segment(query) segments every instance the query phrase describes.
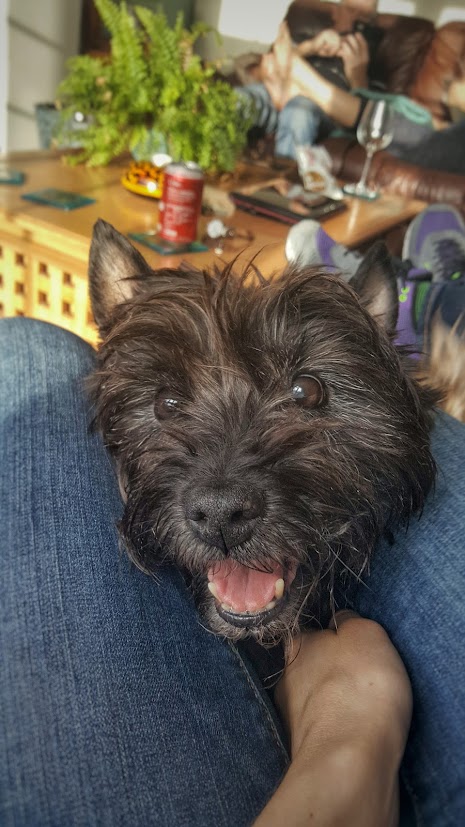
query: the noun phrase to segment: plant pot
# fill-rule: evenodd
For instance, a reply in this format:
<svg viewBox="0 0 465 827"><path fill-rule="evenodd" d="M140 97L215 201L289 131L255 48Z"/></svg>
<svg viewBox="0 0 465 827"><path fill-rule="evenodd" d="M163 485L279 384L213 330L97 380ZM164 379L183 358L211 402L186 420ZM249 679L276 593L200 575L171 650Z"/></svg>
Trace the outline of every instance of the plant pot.
<svg viewBox="0 0 465 827"><path fill-rule="evenodd" d="M39 103L35 105L35 113L39 136L39 144L41 149L48 149L53 145L57 145L61 148L77 148L81 146L79 139L79 133L86 129L89 123L89 119L84 116L81 112L76 111L66 124L66 130L76 134L76 140L70 140L65 144L61 142L57 143L56 138L60 126L61 129L61 113L53 103Z"/></svg>
<svg viewBox="0 0 465 827"><path fill-rule="evenodd" d="M147 129L145 136L130 148L131 154L135 161L145 161L150 162L156 155L168 155L168 145L164 135L154 127Z"/></svg>

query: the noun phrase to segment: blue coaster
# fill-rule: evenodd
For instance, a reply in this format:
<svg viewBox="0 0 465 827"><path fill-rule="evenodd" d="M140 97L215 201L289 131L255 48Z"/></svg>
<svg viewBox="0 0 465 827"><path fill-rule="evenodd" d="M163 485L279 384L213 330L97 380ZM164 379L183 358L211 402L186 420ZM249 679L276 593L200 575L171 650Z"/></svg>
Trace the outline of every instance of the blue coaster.
<svg viewBox="0 0 465 827"><path fill-rule="evenodd" d="M25 178L24 174L20 171L5 167L0 164L0 184L8 184L19 185L23 183Z"/></svg>
<svg viewBox="0 0 465 827"><path fill-rule="evenodd" d="M95 199L90 198L77 193L69 192L53 188L49 188L30 193L23 194L21 197L32 202L48 206L67 211L77 209L95 203Z"/></svg>
<svg viewBox="0 0 465 827"><path fill-rule="evenodd" d="M158 236L146 233L129 233L129 238L137 242L146 246L162 255L175 255L183 253L198 252L206 252L210 248L198 241L196 241L180 245L173 245L173 243L166 241Z"/></svg>

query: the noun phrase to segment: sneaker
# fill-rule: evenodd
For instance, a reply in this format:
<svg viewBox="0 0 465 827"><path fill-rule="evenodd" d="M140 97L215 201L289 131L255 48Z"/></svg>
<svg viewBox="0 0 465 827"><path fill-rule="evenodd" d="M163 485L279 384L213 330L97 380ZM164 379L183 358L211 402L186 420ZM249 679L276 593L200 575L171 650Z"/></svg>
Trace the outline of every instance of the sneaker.
<svg viewBox="0 0 465 827"><path fill-rule="evenodd" d="M465 223L459 211L452 207L444 204L432 204L416 216L409 225L405 236L402 253L402 258L411 262L415 269L432 272L434 282L452 280L459 278L465 273Z"/></svg>
<svg viewBox="0 0 465 827"><path fill-rule="evenodd" d="M355 252L336 242L327 234L317 220L306 219L297 223L290 229L286 239L285 252L287 261L302 266L321 265L341 274L343 279L349 281L356 271L363 257L360 253Z"/></svg>

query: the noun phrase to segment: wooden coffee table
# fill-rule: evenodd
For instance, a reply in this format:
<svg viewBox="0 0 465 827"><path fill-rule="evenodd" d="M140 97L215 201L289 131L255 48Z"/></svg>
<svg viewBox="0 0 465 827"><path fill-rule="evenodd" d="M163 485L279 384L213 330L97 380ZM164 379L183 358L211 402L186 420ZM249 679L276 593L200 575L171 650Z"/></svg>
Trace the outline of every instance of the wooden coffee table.
<svg viewBox="0 0 465 827"><path fill-rule="evenodd" d="M0 185L0 316L27 315L61 325L92 342L98 340L88 302L87 267L89 247L94 222L99 218L107 220L123 233L156 231L158 208L156 199L133 194L122 187L121 178L128 161L97 169L66 166L57 152L36 152L11 156L10 165L23 171L26 177L23 186ZM267 275L285 266L284 245L289 226L238 211L224 222L238 230L238 237L226 243L222 257L217 257L212 249L202 253L162 256L144 246L137 245L152 267L176 267L184 258L199 268L227 262L237 256L244 263L256 256L255 264ZM334 239L351 247L358 247L408 221L426 205L419 201L408 201L393 195L385 195L373 203L347 198L348 210L324 221L324 226ZM95 199L95 203L74 211L66 212L22 200L22 194L50 187L81 193ZM250 231L255 239L249 245L239 236ZM202 217L199 224L199 235L203 235L208 218ZM268 173L262 169L262 177Z"/></svg>

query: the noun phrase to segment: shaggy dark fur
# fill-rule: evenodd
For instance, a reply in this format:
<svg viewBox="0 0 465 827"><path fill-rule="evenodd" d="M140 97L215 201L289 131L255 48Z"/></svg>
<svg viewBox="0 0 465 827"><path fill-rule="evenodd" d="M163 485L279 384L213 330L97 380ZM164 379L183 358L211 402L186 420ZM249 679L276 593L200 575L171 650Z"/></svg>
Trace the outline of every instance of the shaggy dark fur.
<svg viewBox="0 0 465 827"><path fill-rule="evenodd" d="M395 282L385 268L385 251L378 246L363 264L353 284L362 296L336 278L313 269L289 270L270 283L251 272L240 280L229 268L220 273L174 270L152 271L138 252L108 224L97 222L90 255L91 296L103 339L91 388L96 424L115 460L127 501L120 531L132 560L144 571L153 572L162 561L170 560L190 575L201 613L211 629L234 640L250 635L264 644L276 643L305 622L324 620L334 608L334 593L365 572L374 546L382 533L394 531L421 509L436 472L428 443L433 398L409 376L404 357L391 343L397 304ZM273 608L256 613L227 611L208 590L207 572L226 559L266 572L282 571L286 592Z"/></svg>

